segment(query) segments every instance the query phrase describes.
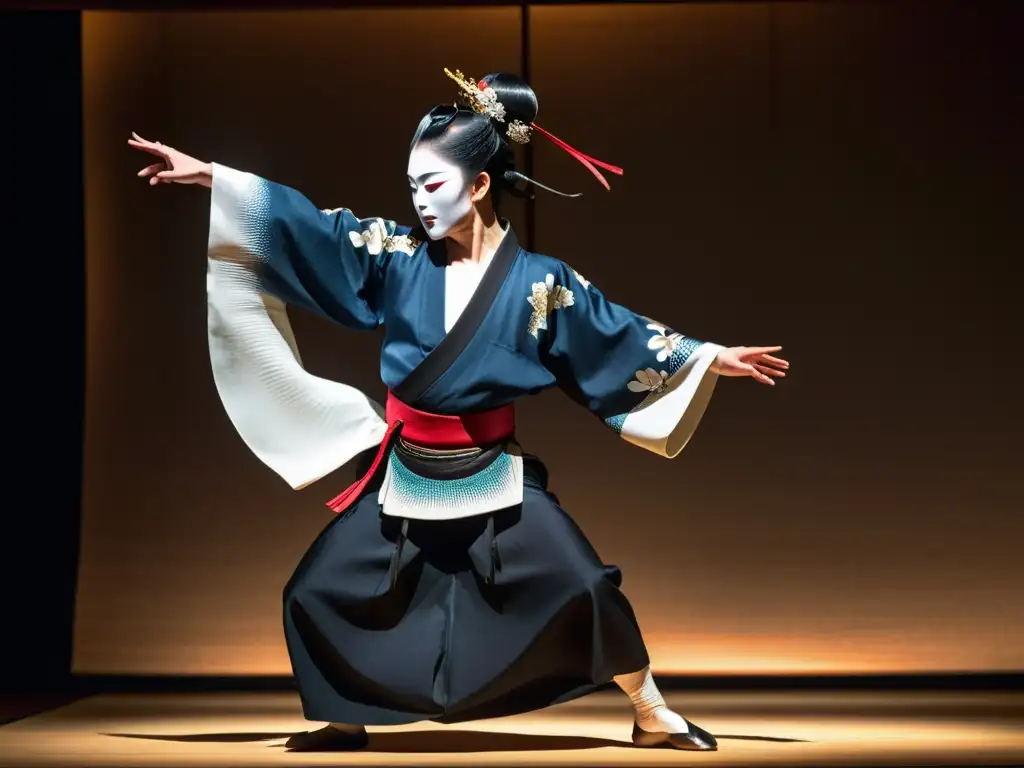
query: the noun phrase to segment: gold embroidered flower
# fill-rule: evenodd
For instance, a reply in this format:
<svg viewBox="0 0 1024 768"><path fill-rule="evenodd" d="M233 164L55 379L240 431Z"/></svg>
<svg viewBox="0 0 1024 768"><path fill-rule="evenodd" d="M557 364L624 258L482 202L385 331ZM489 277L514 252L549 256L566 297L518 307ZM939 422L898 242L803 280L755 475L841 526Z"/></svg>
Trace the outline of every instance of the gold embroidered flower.
<svg viewBox="0 0 1024 768"><path fill-rule="evenodd" d="M385 247L389 253L398 252L404 253L411 256L421 243L418 239L414 238L407 234L402 235L396 235L389 238L385 241Z"/></svg>
<svg viewBox="0 0 1024 768"><path fill-rule="evenodd" d="M651 392L656 394L662 391L667 384L668 374L664 369L660 372L648 367L647 369L636 372L635 379L628 382L627 387L631 392L639 393L642 392Z"/></svg>
<svg viewBox="0 0 1024 768"><path fill-rule="evenodd" d="M585 290L589 288L591 284L588 280L583 277L580 273L574 269L572 270L578 282L582 285Z"/></svg>
<svg viewBox="0 0 1024 768"><path fill-rule="evenodd" d="M381 219L377 219L370 222L367 228L361 232L350 232L349 237L354 247L366 247L369 254L375 256L385 250L389 253L400 252L411 255L420 244L419 240L408 235L399 235L393 236L388 234L389 226Z"/></svg>
<svg viewBox="0 0 1024 768"><path fill-rule="evenodd" d="M671 356L677 345L683 338L682 334L673 332L667 333L667 328L662 325L654 323L647 324L648 329L656 332L656 335L651 338L648 343L648 348L652 350L657 350L656 358L659 362L663 362Z"/></svg>
<svg viewBox="0 0 1024 768"><path fill-rule="evenodd" d="M532 294L526 299L533 308L528 327L528 332L537 339L539 331L548 329L547 317L557 309L572 306L574 302L573 292L563 286L555 286L554 281L554 275L549 273L546 277L545 282L537 282L532 285Z"/></svg>

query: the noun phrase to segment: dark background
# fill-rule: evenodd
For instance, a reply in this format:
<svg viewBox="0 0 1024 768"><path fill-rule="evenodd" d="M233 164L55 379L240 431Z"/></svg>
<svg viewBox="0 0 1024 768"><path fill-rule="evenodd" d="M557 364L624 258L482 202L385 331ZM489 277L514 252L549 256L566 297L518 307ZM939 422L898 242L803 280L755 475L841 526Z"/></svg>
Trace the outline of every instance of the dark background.
<svg viewBox="0 0 1024 768"><path fill-rule="evenodd" d="M859 674L1009 672L1024 669L1022 514L1017 286L1010 260L1020 252L1023 12L1013 3L841 3L559 5L260 13L45 13L4 15L5 239L9 310L8 504L2 523L2 679L8 684L62 685L70 673L118 675L285 675L279 592L298 558L326 519L322 503L352 478L349 467L297 495L257 462L233 432L212 389L205 344L204 259L207 193L201 189L144 187L133 175L147 161L124 146L129 131L295 186L319 204L407 220L412 213L402 179L407 141L421 113L455 95L441 68L525 71L541 98L538 123L588 153L627 168L608 195L568 156L538 139L530 159L537 179L585 197L568 201L540 195L533 210L515 209L512 220L536 249L568 261L613 299L693 335L729 344L783 343L794 374L775 390L724 380L691 446L672 463L623 443L556 391L521 405L520 438L550 463L554 489L606 558L622 566L658 672L666 674ZM297 313L293 317L308 368L383 395L376 371L379 336L348 333Z"/></svg>

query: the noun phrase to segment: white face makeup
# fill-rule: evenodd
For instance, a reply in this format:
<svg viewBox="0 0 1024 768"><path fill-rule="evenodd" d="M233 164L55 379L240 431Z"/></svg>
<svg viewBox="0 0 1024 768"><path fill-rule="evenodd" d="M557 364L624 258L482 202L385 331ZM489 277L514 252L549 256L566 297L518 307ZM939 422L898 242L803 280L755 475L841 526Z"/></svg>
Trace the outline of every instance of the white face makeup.
<svg viewBox="0 0 1024 768"><path fill-rule="evenodd" d="M415 208L429 237L434 240L441 239L472 210L472 184L461 169L426 146L417 146L410 154L407 173Z"/></svg>

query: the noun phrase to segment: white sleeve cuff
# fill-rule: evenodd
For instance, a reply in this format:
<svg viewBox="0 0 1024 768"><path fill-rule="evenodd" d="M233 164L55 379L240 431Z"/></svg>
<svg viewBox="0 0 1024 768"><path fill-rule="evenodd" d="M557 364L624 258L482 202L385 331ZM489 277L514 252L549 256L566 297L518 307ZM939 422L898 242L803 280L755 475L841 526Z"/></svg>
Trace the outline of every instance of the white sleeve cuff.
<svg viewBox="0 0 1024 768"><path fill-rule="evenodd" d="M681 452L693 435L712 396L718 376L709 369L724 346L705 342L693 352L681 368L668 379L664 389L648 398L626 416L621 429L621 437L631 443L665 457L674 458Z"/></svg>

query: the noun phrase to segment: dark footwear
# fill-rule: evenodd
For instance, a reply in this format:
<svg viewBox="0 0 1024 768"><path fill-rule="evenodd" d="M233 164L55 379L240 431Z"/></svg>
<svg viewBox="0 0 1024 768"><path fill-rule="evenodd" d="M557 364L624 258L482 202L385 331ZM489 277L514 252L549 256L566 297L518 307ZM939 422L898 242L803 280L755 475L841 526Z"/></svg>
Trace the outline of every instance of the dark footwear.
<svg viewBox="0 0 1024 768"><path fill-rule="evenodd" d="M658 747L670 747L684 750L699 751L716 751L718 747L717 741L713 735L684 718L689 730L684 733L671 734L662 732L650 732L643 730L635 721L633 729L632 738L634 746L643 748Z"/></svg>
<svg viewBox="0 0 1024 768"><path fill-rule="evenodd" d="M368 736L365 729L357 732L342 731L329 725L318 730L294 734L286 743L285 747L292 751L313 752L355 751L364 748L368 745Z"/></svg>

